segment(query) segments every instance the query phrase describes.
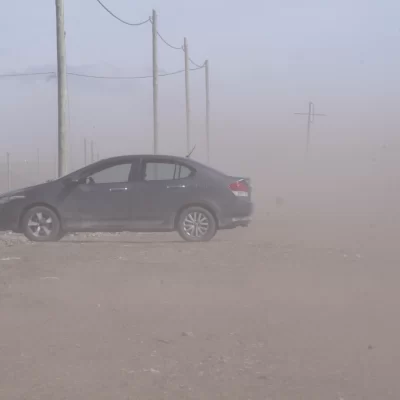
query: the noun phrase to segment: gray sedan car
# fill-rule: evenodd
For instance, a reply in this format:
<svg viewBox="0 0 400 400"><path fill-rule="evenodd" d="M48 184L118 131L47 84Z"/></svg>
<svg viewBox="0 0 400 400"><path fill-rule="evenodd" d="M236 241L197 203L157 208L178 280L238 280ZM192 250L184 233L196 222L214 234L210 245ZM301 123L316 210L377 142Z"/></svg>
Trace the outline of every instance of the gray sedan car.
<svg viewBox="0 0 400 400"><path fill-rule="evenodd" d="M246 178L229 176L191 159L171 156L134 155L116 157L102 160L54 181L0 195L0 231L10 230L25 234L28 239L40 242L60 240L67 232L164 232L177 231L185 241L210 241L219 229L228 229L249 226L253 209L250 180Z"/></svg>

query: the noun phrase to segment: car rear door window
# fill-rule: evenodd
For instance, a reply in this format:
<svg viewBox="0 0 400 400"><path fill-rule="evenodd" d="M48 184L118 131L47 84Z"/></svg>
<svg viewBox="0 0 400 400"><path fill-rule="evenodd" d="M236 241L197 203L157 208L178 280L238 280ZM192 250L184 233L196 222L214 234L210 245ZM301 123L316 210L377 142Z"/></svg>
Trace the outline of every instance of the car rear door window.
<svg viewBox="0 0 400 400"><path fill-rule="evenodd" d="M192 170L185 166L180 164L175 163L159 162L146 162L144 169L144 180L149 181L153 181L174 180L187 178L192 175Z"/></svg>
<svg viewBox="0 0 400 400"><path fill-rule="evenodd" d="M121 183L125 183L129 181L131 171L132 163L125 163L111 166L100 171L94 173L88 177L87 176L86 182L90 184L102 184Z"/></svg>

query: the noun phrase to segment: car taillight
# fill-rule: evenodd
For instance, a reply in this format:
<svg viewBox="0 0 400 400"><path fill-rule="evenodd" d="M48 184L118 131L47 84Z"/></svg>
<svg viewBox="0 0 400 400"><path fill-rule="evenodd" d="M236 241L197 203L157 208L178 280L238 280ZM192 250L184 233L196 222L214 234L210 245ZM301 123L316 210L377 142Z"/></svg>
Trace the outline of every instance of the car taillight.
<svg viewBox="0 0 400 400"><path fill-rule="evenodd" d="M249 187L245 180L239 180L229 185L229 187L233 194L238 197L248 197L249 195Z"/></svg>

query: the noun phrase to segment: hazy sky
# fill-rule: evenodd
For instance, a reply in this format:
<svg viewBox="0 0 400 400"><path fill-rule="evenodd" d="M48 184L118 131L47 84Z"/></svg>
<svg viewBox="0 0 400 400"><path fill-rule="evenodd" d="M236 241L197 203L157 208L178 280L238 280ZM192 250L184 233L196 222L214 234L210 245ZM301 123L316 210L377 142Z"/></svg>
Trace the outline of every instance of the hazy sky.
<svg viewBox="0 0 400 400"><path fill-rule="evenodd" d="M271 1L255 0L246 2L240 1L202 1L180 0L158 1L103 0L115 13L129 20L138 21L148 18L152 8L157 9L160 16L159 28L163 35L175 45L181 45L184 34L189 38L192 56L199 62L207 57L212 61L215 75L231 86L239 76L245 80L258 78L265 82L279 82L287 88L286 82L296 82L296 89L307 88L310 92L323 82L322 92L333 87L349 85L357 72L361 81L368 74L380 72L371 83L382 82L382 76L398 70L400 56L397 50L400 37L400 4L394 0L291 0ZM114 20L93 0L65 0L65 8L69 63L73 65L107 63L119 66L128 65L138 69L151 65L150 25L137 28L127 27ZM22 70L33 65L55 64L55 19L54 0L37 0L33 2L24 2L24 8L17 2L5 2L0 18L1 34L0 43L1 70L15 69ZM182 56L161 45L161 66L166 69L179 69L182 65ZM252 76L244 76L251 71Z"/></svg>
<svg viewBox="0 0 400 400"><path fill-rule="evenodd" d="M368 151L386 143L396 144L399 127L398 121L400 53L400 3L395 0L288 0L272 1L178 0L160 1L104 0L105 4L121 17L134 22L148 18L153 7L159 12L159 31L174 45L182 45L184 35L189 39L191 57L199 63L208 57L211 66L212 80L212 110L214 155L231 155L230 166L244 154L250 157L268 155L284 158L291 153L301 156L304 148L306 120L292 113L307 110L307 102L313 100L317 112L326 112L328 116L317 121L313 133L313 144L322 158L343 156L364 145ZM87 82L70 78L71 138L71 152L79 152L82 136L93 136L104 154L127 151L127 140L135 140L135 146L129 145L130 152L151 150L151 81L123 86L109 86L102 82ZM133 28L121 24L110 16L93 0L65 0L68 63L71 68L95 73L106 72L140 75L151 71L151 25ZM54 0L40 0L20 2L3 1L0 23L0 73L54 68L56 57ZM47 151L54 148L56 133L56 108L55 85L42 80L28 81L0 80L0 102L3 125L1 132L1 146L19 153L21 142L25 143L33 138L48 141ZM164 79L160 84L163 152L184 152L184 97L183 76ZM204 157L204 92L203 71L192 73L193 118L194 134L200 144L199 157ZM160 43L160 67L169 72L183 68L183 53L172 50Z"/></svg>

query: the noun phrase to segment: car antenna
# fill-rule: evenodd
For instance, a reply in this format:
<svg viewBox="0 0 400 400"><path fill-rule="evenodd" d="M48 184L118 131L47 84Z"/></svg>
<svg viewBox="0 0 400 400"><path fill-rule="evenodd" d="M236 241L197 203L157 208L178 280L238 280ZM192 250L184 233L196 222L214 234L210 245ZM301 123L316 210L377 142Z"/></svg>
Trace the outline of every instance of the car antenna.
<svg viewBox="0 0 400 400"><path fill-rule="evenodd" d="M195 150L196 149L196 145L195 145L186 157L186 158L190 158L190 157Z"/></svg>

